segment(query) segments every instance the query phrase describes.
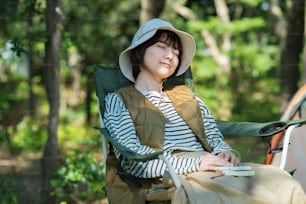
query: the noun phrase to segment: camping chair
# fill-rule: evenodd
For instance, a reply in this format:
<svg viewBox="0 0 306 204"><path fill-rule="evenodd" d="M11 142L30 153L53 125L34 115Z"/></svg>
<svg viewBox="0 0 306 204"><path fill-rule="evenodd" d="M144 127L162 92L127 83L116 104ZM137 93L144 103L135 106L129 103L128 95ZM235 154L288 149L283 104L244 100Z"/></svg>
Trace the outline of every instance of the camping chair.
<svg viewBox="0 0 306 204"><path fill-rule="evenodd" d="M306 157L306 151L305 147L306 143L306 126L297 126L299 125L289 128L293 130L289 135L288 131L286 132L280 132L272 136L270 144L271 144L269 151L268 150L266 157L265 164L270 164L281 167L280 168L293 173L293 177L300 182L305 192L306 192L306 165L304 161ZM306 84L304 84L295 94L288 104L285 110L280 119L281 121L296 120L302 120L306 118Z"/></svg>
<svg viewBox="0 0 306 204"><path fill-rule="evenodd" d="M126 158L124 159L133 160L144 161L158 158L162 160L166 163L170 176L176 188L180 188L181 184L178 176L174 171L169 161L163 156L162 152L157 152L152 154L140 155L135 153L123 146L112 138L105 127L103 122L104 104L104 98L107 93L112 92L117 89L123 87L130 85L131 83L123 76L118 68L107 68L97 65L96 65L94 71L97 97L99 106L100 127L99 129L102 134L102 147L104 163L104 168L105 170L109 144L113 146ZM297 127L305 123L306 120L297 120L295 121L276 121L264 123L246 122L238 122L216 121L219 129L224 136L246 136L265 137L270 137L293 127ZM164 87L184 84L188 86L193 90L193 86L191 70L189 68L183 75L174 77L168 80ZM104 174L107 174L106 169Z"/></svg>

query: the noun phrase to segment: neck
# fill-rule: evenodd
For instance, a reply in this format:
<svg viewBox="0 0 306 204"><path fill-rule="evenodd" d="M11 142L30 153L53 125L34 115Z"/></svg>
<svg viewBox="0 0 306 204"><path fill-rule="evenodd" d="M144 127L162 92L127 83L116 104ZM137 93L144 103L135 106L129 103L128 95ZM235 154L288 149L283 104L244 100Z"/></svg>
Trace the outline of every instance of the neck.
<svg viewBox="0 0 306 204"><path fill-rule="evenodd" d="M152 77L151 78L147 77L144 75L139 75L136 80L135 83L135 88L140 91L142 92L145 91L161 91L163 87L163 84L164 80L158 80Z"/></svg>

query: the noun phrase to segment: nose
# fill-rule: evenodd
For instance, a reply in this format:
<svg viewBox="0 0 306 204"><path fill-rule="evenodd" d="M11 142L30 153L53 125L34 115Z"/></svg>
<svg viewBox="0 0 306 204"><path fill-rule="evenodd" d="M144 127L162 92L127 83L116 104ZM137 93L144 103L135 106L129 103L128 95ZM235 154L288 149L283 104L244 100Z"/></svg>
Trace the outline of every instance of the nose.
<svg viewBox="0 0 306 204"><path fill-rule="evenodd" d="M166 57L168 59L173 59L174 55L175 57L174 50L174 49L170 47L169 46L166 50L165 58Z"/></svg>

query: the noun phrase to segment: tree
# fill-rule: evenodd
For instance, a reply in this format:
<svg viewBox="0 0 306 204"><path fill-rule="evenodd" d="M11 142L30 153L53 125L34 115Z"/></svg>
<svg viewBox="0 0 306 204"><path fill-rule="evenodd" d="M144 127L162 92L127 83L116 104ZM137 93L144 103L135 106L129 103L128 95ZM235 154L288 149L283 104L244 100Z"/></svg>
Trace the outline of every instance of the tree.
<svg viewBox="0 0 306 204"><path fill-rule="evenodd" d="M224 0L217 0L205 1L207 5L203 6L204 1L194 1L191 0L186 2L186 5L193 6L193 4L205 7L207 9L197 9L197 13L188 7L173 1L172 7L174 11L188 20L188 23L192 29L200 34L206 47L201 48L208 52L217 67L216 72L215 88L217 93L215 100L221 102L215 111L216 115L224 119L229 119L232 113L241 112L242 94L238 91L242 84L239 80L239 75L243 75L244 66L249 66L247 60L243 61L247 57L242 56L245 55L244 49L248 51L256 52L258 48L250 43L248 46L241 43L243 38L244 43L250 40L246 35L241 35L241 33L249 32L249 37L257 29L263 28L264 24L263 20L255 16L248 16L248 7L256 7L259 3L246 2L242 3L233 1L229 3Z"/></svg>
<svg viewBox="0 0 306 204"><path fill-rule="evenodd" d="M30 114L32 117L35 113L34 108L34 99L32 77L33 58L33 37L29 35L28 40L28 75L29 93L29 106ZM33 0L29 2L28 9L28 18L27 22L28 26L28 30L30 30L30 33L33 28L33 18L34 12L35 0Z"/></svg>
<svg viewBox="0 0 306 204"><path fill-rule="evenodd" d="M163 10L163 9L165 5L165 0L157 0L159 1L153 0L141 0L141 7L140 18L140 22L141 24L150 19L159 17L159 16Z"/></svg>
<svg viewBox="0 0 306 204"><path fill-rule="evenodd" d="M287 25L285 41L281 49L281 55L279 68L280 72L280 81L281 91L280 95L281 99L281 110L284 110L289 100L297 90L298 82L300 78L300 74L299 67L300 59L303 48L304 29L305 17L305 0L293 0L292 3L287 6Z"/></svg>
<svg viewBox="0 0 306 204"><path fill-rule="evenodd" d="M101 0L103 1L90 0L86 1L63 1L63 9L65 12L65 18L64 25L65 31L63 34L63 50L62 54L64 54L63 62L69 61L63 64L68 66L62 66L63 80L66 94L62 94L61 100L65 102L69 108L73 108L75 111L79 110L79 107L85 103L87 118L87 123L92 121L92 103L96 102L93 97L94 85L92 78L93 74L93 65L98 64L107 67L118 67L118 57L123 48L128 46L131 37L139 24L140 1L110 0ZM79 87L80 91L72 87ZM74 102L70 101L74 96ZM97 110L93 110L94 114ZM76 61L70 59L77 59ZM85 92L85 94L80 94Z"/></svg>
<svg viewBox="0 0 306 204"><path fill-rule="evenodd" d="M42 197L41 199L42 203L46 204L50 203L51 204L56 203L55 198L50 196L51 188L50 181L54 172L58 167L58 156L57 135L57 131L59 116L60 87L60 55L61 39L62 19L61 0L47 0L46 14L46 28L48 35L47 40L45 44L45 66L44 70L45 76L44 81L47 94L48 101L50 106L48 120L48 138L44 148L42 159L42 186L41 193Z"/></svg>

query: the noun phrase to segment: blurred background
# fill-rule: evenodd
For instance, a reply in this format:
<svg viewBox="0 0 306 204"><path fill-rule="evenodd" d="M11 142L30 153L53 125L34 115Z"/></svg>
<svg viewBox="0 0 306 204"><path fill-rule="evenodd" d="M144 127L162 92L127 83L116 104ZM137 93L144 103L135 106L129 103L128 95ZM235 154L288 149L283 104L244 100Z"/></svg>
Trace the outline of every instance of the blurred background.
<svg viewBox="0 0 306 204"><path fill-rule="evenodd" d="M120 52L128 46L139 25L149 19L159 17L169 21L176 27L191 33L196 39L197 49L196 56L191 66L193 74L196 92L211 109L216 119L239 121L265 122L278 120L291 97L306 80L305 1L301 0L109 0L11 0L7 1L1 0L0 9L0 188L0 203L105 203L105 195L101 189L104 185L103 165L100 133L92 127L99 125L93 73L94 64L116 69ZM259 138L225 138L241 154L242 160L263 163L266 147Z"/></svg>

